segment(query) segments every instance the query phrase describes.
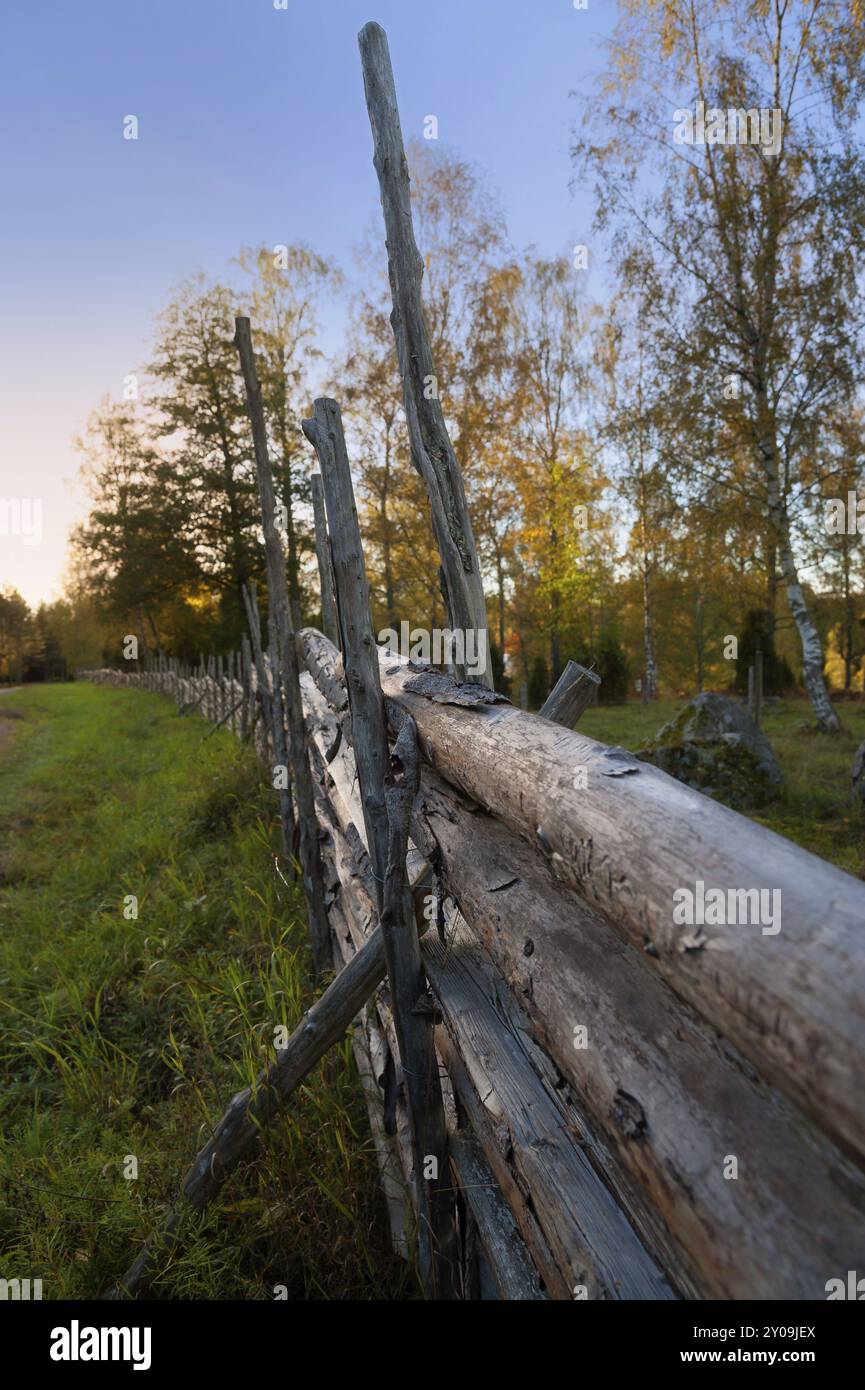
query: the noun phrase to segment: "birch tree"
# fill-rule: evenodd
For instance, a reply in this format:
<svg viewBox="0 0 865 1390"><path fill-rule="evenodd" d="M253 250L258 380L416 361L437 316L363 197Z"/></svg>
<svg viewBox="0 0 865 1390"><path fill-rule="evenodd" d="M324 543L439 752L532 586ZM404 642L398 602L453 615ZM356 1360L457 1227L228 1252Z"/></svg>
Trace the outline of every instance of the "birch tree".
<svg viewBox="0 0 865 1390"><path fill-rule="evenodd" d="M822 644L799 572L797 532L804 474L819 451L822 420L854 397L862 304L857 272L865 240L865 175L852 129L862 96L865 32L859 7L840 0L719 0L709 11L696 0L625 0L603 91L587 114L593 130L574 147L579 166L597 178L600 228L614 228L619 263L637 245L673 289L672 312L658 328L658 350L663 352L680 405L695 418L709 411L717 421L719 448L712 463L719 469L740 450L747 453L754 537L765 533L770 595L777 567L801 644L803 681L821 727L834 732L839 726L824 680Z"/></svg>

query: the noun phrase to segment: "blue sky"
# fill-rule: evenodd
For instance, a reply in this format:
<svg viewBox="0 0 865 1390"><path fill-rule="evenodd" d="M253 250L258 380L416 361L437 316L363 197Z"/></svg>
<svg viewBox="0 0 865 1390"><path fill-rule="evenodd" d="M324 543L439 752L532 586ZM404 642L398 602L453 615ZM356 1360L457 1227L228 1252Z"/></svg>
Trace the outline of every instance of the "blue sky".
<svg viewBox="0 0 865 1390"><path fill-rule="evenodd" d="M31 603L59 593L69 525L83 512L83 496L73 482L79 462L70 442L103 394L121 395L123 377L147 360L153 318L178 280L198 270L224 276L241 245L305 242L356 274L351 250L379 210L356 37L363 22L376 18L388 31L405 138L422 135L425 115L438 116L440 141L481 166L501 196L513 242L554 254L588 238L592 212L589 196L570 192L569 136L578 106L569 93L588 89L604 62L603 44L615 21L615 0L588 0L587 10L574 10L573 0L290 0L283 11L268 0L35 0L6 9L0 32L0 120L4 198L0 216L0 272L3 294L0 399L3 420L0 496L43 499L43 542L26 546L21 537L0 536L0 585L14 583ZM339 344L340 310L333 309L326 325L326 349ZM123 140L123 117L138 116L139 140Z"/></svg>

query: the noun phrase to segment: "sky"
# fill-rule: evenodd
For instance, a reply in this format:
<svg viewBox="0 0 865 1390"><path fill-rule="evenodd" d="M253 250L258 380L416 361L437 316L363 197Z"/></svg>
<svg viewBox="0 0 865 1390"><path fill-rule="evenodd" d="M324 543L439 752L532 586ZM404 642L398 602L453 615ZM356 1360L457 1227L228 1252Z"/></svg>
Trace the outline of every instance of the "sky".
<svg viewBox="0 0 865 1390"><path fill-rule="evenodd" d="M579 11L572 0L275 0L173 0L35 0L6 8L0 24L0 279L3 310L0 361L0 587L15 586L31 605L60 596L70 526L87 512L73 440L106 393L121 398L124 377L147 362L154 318L176 283L199 270L224 277L242 245L306 243L356 275L353 249L370 225L381 225L357 42L362 23L375 18L388 32L405 140L423 136L425 116L437 116L440 143L480 166L501 199L513 243L553 255L589 238L592 209L587 193L571 191L570 135L579 109L572 93L589 90L605 61L604 42L615 20L615 0L591 0ZM333 306L324 324L324 350L338 349L344 309ZM124 118L137 117L138 139L124 139Z"/></svg>

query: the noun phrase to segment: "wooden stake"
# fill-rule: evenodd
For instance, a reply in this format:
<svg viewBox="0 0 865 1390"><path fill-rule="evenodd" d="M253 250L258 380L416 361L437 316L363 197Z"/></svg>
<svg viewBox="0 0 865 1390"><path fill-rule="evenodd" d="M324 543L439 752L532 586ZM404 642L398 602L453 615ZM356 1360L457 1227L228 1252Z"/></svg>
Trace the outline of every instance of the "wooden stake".
<svg viewBox="0 0 865 1390"><path fill-rule="evenodd" d="M569 728L573 729L584 711L592 702L596 687L600 687L600 677L595 673L572 661L568 661L566 666L554 688L539 711L539 716Z"/></svg>
<svg viewBox="0 0 865 1390"><path fill-rule="evenodd" d="M402 717L392 760L389 752L385 712L370 612L369 592L348 459L339 408L331 399L316 400L313 420L303 421L303 430L318 454L324 486L354 748L370 857L375 878L397 1037L411 1116L414 1165L417 1185L422 1276L433 1298L453 1298L456 1273L456 1234L446 1158L446 1130L430 1012L422 1008L428 988L405 880L405 859L409 817L417 788L418 760L413 719Z"/></svg>
<svg viewBox="0 0 865 1390"><path fill-rule="evenodd" d="M299 681L299 661L289 602L282 543L276 524L276 501L268 450L263 404L254 358L249 318L239 316L235 318L237 346L246 389L248 411L252 429L267 558L269 598L277 635L277 649L286 699L289 746L298 812L300 860L310 925L314 961L318 971L328 970L331 960L330 933L324 901L323 875Z"/></svg>
<svg viewBox="0 0 865 1390"><path fill-rule="evenodd" d="M440 384L435 372L421 293L423 263L414 238L409 179L386 33L377 23L368 23L359 34L366 100L374 143L374 165L378 175L385 226L393 310L391 317L395 338L414 467L424 479L430 499L434 531L441 559L441 573L450 626L453 630L477 632L478 651L485 663L476 675L459 668L457 678L492 686L485 600L476 547L467 506L462 475L447 430L440 400Z"/></svg>

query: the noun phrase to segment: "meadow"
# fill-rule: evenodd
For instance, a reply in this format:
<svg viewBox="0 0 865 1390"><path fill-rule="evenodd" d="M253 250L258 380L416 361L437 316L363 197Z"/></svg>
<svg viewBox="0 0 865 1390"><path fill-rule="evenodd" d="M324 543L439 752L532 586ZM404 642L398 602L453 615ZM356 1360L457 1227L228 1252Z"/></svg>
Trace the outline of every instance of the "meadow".
<svg viewBox="0 0 865 1390"><path fill-rule="evenodd" d="M94 1298L121 1275L175 1198L181 1178L232 1094L249 1084L272 1053L273 1027L295 1024L314 997L300 896L276 872L273 796L251 751L194 717L177 718L173 704L157 696L82 683L27 687L0 699L4 744L0 757L0 1183L0 1277L42 1279L44 1299ZM273 1299L277 1288L290 1300L413 1297L405 1265L394 1257L377 1193L379 1172L348 1039L316 1067L258 1153L203 1215L190 1220L150 1292L156 1298Z"/></svg>

